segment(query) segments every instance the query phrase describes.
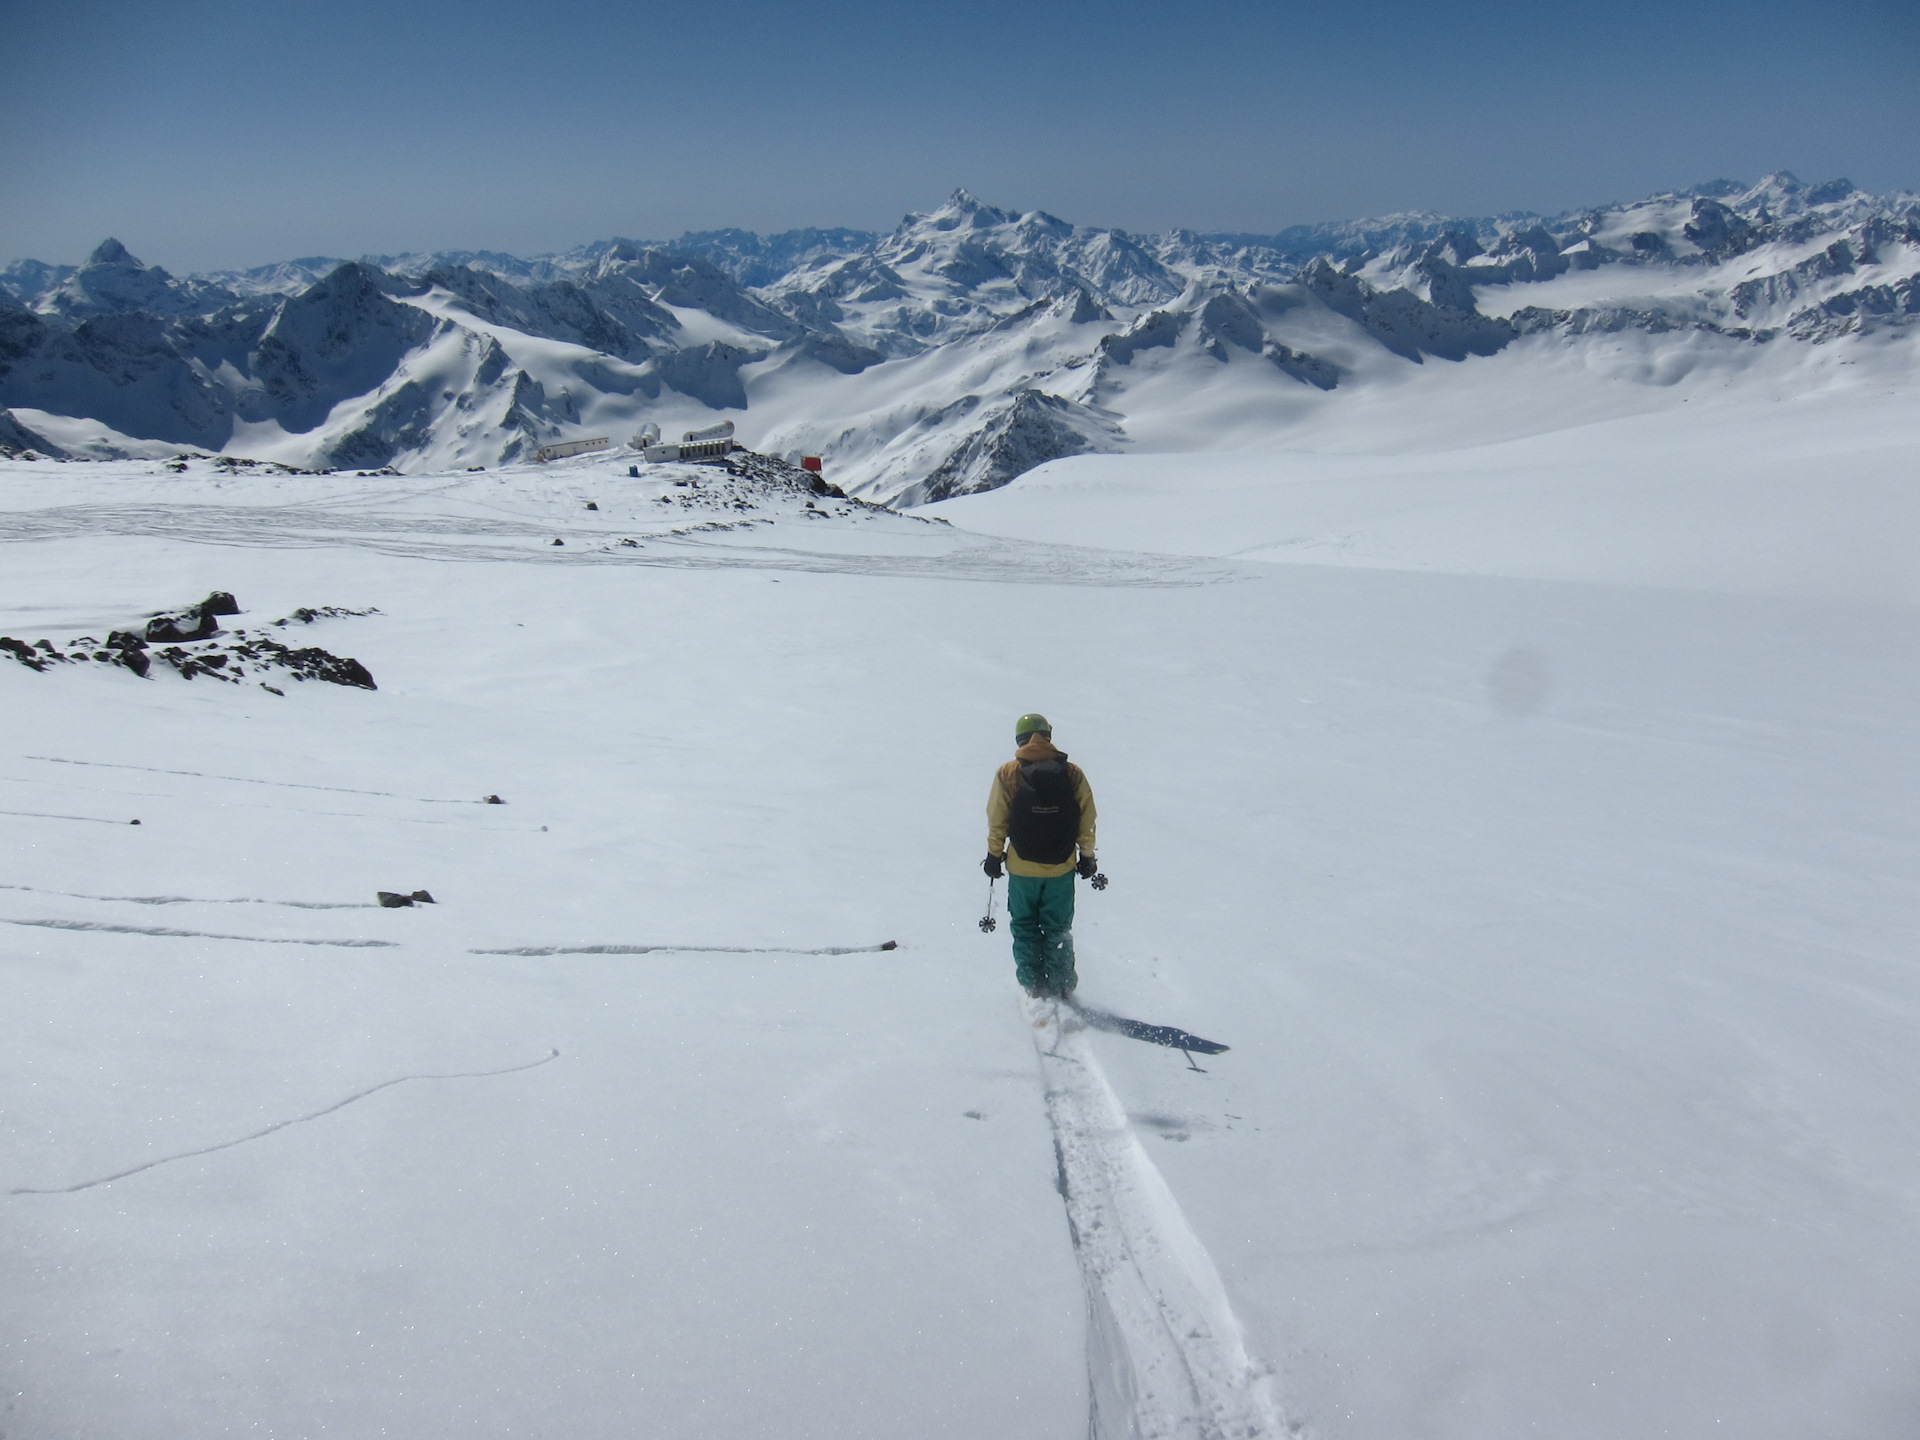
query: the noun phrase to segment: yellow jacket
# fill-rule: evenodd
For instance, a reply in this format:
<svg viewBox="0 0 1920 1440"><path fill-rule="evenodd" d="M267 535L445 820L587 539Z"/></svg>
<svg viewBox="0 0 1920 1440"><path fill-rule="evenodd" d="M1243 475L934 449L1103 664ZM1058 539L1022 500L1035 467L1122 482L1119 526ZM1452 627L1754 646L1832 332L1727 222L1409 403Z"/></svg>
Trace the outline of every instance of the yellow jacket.
<svg viewBox="0 0 1920 1440"><path fill-rule="evenodd" d="M1044 735L1037 734L1016 750L1016 759L1001 766L996 773L988 798L987 813L989 827L988 854L1005 857L1010 873L1030 877L1055 877L1068 874L1076 867L1074 858L1051 866L1023 860L1007 841L1011 802L1020 782L1020 763L1067 757ZM1096 839L1096 808L1090 786L1079 766L1069 763L1067 767L1080 809L1080 825L1077 843L1080 856L1094 855Z"/></svg>

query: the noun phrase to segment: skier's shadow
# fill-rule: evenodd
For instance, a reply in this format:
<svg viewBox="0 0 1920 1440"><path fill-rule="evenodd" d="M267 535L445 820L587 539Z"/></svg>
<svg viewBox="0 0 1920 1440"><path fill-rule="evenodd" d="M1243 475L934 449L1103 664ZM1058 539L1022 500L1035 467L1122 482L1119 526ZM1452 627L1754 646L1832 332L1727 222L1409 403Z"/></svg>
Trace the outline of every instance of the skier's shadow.
<svg viewBox="0 0 1920 1440"><path fill-rule="evenodd" d="M1128 1018L1069 1001L1074 1013L1090 1027L1182 1051L1192 1069L1206 1073L1192 1060L1195 1053L1212 1055L1226 1052L1230 1047L1224 1044L1199 1037L1176 1027L1160 1025Z"/></svg>

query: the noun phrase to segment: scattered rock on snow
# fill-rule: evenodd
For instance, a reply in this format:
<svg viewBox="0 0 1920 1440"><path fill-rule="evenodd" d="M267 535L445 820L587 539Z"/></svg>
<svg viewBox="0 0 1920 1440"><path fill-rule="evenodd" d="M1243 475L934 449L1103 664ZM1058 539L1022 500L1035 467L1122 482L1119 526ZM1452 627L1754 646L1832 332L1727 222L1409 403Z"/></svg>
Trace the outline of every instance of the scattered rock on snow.
<svg viewBox="0 0 1920 1440"><path fill-rule="evenodd" d="M266 634L241 629L221 630L217 618L241 613L233 594L216 591L195 605L149 617L142 636L126 630L111 630L104 645L89 635L70 641L65 654L45 639L31 645L11 637L0 637L0 650L35 671L45 672L51 663L91 662L121 666L144 678L158 660L186 679L207 675L238 684L248 675L281 670L300 680L314 679L355 688L378 689L371 675L359 661L316 647L290 647ZM283 627L295 620L311 624L315 619L378 613L329 607L297 610L274 624ZM276 694L285 693L263 682L263 686Z"/></svg>
<svg viewBox="0 0 1920 1440"><path fill-rule="evenodd" d="M376 892L376 899L382 908L409 908L419 903L436 903L430 893L422 889L409 893L400 893L381 890Z"/></svg>

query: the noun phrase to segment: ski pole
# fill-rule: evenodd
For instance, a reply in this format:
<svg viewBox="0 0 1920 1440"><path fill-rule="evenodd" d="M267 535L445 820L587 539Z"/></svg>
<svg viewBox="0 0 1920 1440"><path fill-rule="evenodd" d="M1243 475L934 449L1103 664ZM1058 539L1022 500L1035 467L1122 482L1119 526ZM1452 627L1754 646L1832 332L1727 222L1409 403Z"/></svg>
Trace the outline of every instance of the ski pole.
<svg viewBox="0 0 1920 1440"><path fill-rule="evenodd" d="M997 877L990 877L989 890L989 905L986 913L978 923L980 930L984 933L991 933L997 929L997 922L994 912L996 893Z"/></svg>

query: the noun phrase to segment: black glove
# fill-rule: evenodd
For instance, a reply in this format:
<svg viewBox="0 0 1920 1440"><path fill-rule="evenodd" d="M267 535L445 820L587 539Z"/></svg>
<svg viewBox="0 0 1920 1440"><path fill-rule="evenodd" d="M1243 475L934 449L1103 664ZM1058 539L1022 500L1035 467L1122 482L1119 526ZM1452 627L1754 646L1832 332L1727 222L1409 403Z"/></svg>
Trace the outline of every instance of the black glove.
<svg viewBox="0 0 1920 1440"><path fill-rule="evenodd" d="M1092 879L1098 869L1097 861L1093 855L1083 853L1076 868L1079 876L1084 879Z"/></svg>
<svg viewBox="0 0 1920 1440"><path fill-rule="evenodd" d="M1002 856L989 854L983 861L981 868L990 879L998 880L1004 874Z"/></svg>

